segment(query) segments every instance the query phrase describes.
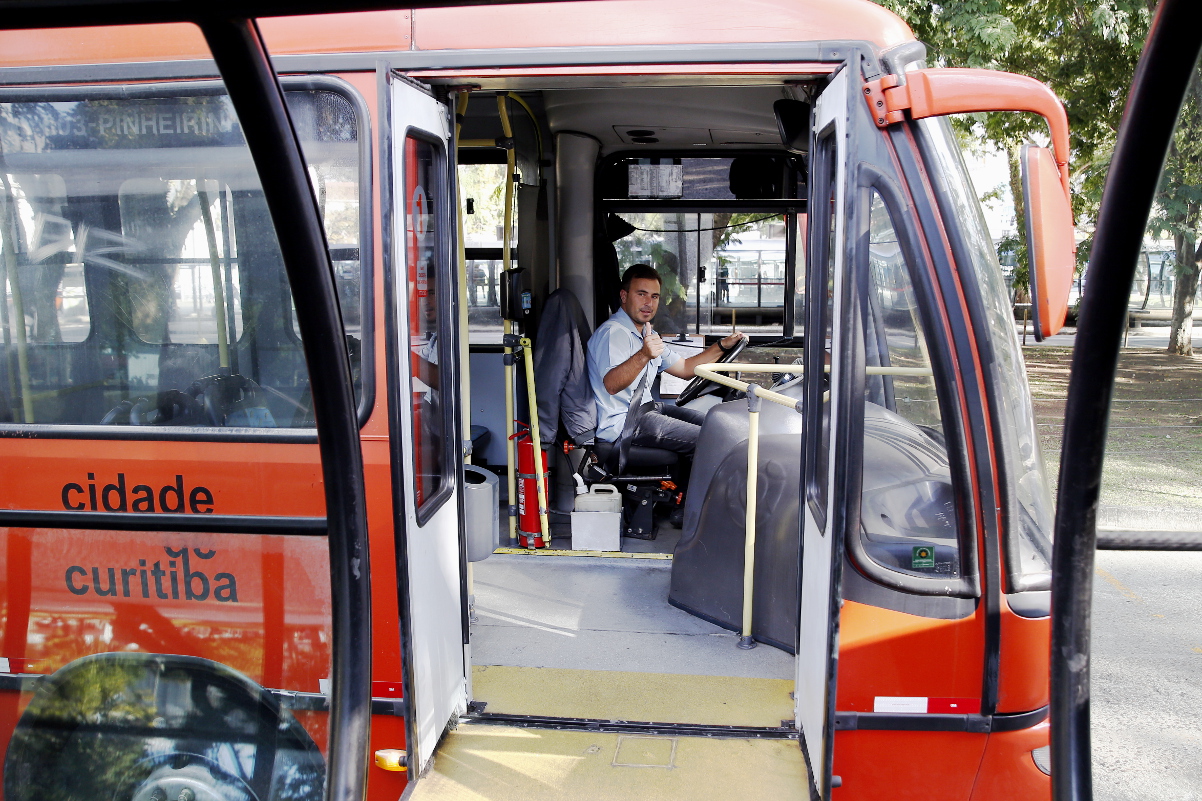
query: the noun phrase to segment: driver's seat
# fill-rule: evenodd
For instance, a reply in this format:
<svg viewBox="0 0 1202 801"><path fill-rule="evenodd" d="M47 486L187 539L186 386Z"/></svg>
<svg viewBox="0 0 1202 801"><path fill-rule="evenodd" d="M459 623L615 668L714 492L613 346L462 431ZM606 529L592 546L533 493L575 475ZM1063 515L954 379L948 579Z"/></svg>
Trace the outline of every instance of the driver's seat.
<svg viewBox="0 0 1202 801"><path fill-rule="evenodd" d="M663 482L670 479L668 468L680 462L677 453L662 449L628 445L634 427L627 425L616 443L595 439L596 407L587 375L585 350L592 331L577 300L569 290L561 288L552 293L546 301L536 340L534 359L540 426L543 432L557 432L584 449L592 468L581 465L580 474L587 483L605 482L620 485L626 508L624 535L647 539L654 538L652 512L655 502L675 499L675 494L664 487ZM628 414L628 423L637 421L642 412L641 408ZM548 447L554 438L549 436L543 443Z"/></svg>
<svg viewBox="0 0 1202 801"><path fill-rule="evenodd" d="M592 451L601 470L608 475L605 480L622 485L625 515L624 536L642 539L655 539L654 508L657 503L680 501L682 495L677 492L672 473L667 469L680 462L680 456L675 452L660 448L634 445L632 441L641 418L655 402L647 402L631 408L626 417L621 435L615 442L595 440ZM643 395L648 374L643 372L633 396L640 399Z"/></svg>

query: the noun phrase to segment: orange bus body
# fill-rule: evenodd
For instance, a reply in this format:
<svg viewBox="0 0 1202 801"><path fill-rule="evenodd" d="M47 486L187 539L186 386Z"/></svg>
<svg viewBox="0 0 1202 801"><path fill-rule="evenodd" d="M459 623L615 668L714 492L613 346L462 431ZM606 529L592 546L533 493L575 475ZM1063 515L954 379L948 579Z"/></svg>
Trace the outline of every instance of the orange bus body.
<svg viewBox="0 0 1202 801"><path fill-rule="evenodd" d="M329 671L330 595L325 539L313 536L285 549L276 535L133 533L7 528L0 557L4 611L3 652L12 673L49 674L85 654L123 650L200 656L230 665L266 687L319 694ZM914 40L903 21L867 0L765 1L599 0L579 3L390 11L260 20L265 41L274 56L539 48L860 40L881 51ZM7 438L0 466L0 508L101 511L142 498L143 511L319 517L325 515L317 444ZM1049 741L1046 724L1006 733L839 731L835 738L834 773L845 780L831 798L1001 799L1050 797L1050 783L1026 754ZM958 620L937 620L848 601L841 611L837 710L871 714L877 697L980 700L985 609ZM390 694L402 681L397 564L387 405L383 291L375 292L374 364L378 390L362 432L371 550L375 695ZM204 37L190 24L0 32L0 67L121 64L209 59ZM999 713L1023 713L1047 705L1049 620L1016 616L1004 602L1000 614ZM823 74L834 70L833 62L793 63L471 68L426 70L414 77L490 77L591 74ZM375 72L335 73L359 93L368 110L373 133L382 127ZM405 748L405 724L399 716L374 715L370 749ZM394 801L406 787L407 774L371 769L367 796L372 801ZM0 692L0 749L4 749L30 693ZM373 229L379 231L385 202L379 137L372 138ZM381 238L374 236L369 264L376 288L385 284ZM296 713L324 751L324 714ZM155 576L156 564L180 563Z"/></svg>

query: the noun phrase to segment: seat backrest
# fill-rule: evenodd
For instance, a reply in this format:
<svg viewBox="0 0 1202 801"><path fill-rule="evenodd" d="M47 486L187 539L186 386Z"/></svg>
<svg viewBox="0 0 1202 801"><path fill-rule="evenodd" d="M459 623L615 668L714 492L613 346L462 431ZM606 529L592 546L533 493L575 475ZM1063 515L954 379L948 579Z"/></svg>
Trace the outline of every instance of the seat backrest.
<svg viewBox="0 0 1202 801"><path fill-rule="evenodd" d="M534 366L540 430L544 442L553 441L561 423L570 438L578 444L592 440L597 424L597 411L588 376L586 347L592 332L578 300L570 290L560 288L550 294L544 306L534 349Z"/></svg>

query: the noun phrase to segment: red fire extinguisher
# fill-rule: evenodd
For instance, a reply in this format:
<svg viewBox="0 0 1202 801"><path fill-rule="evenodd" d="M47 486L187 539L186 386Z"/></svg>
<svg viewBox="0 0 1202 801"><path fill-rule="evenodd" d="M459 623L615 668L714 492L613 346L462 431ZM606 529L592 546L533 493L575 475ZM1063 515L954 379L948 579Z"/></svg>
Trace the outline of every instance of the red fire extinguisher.
<svg viewBox="0 0 1202 801"><path fill-rule="evenodd" d="M517 487L519 548L542 548L550 546L550 542L543 539L541 530L537 486L535 482L540 478L535 472L534 446L528 427L520 423L516 424L521 428L510 437L516 442L518 456ZM547 474L547 458L545 450L541 455L541 472L544 478Z"/></svg>

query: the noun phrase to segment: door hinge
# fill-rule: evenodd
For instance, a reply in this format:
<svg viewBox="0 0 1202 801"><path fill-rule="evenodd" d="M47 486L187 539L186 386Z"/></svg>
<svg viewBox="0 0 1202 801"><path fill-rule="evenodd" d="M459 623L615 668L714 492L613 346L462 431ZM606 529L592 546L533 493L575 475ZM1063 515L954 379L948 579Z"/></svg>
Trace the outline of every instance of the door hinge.
<svg viewBox="0 0 1202 801"><path fill-rule="evenodd" d="M901 84L897 75L886 75L878 79L864 82L863 93L877 127L882 128L895 123L902 122L905 118L905 111L911 108L911 103L907 85Z"/></svg>

